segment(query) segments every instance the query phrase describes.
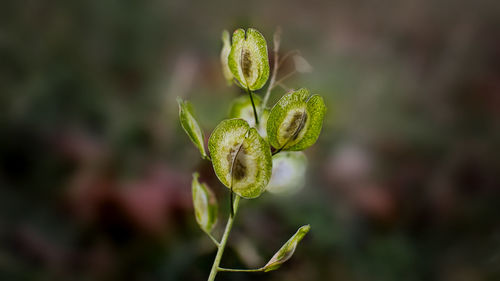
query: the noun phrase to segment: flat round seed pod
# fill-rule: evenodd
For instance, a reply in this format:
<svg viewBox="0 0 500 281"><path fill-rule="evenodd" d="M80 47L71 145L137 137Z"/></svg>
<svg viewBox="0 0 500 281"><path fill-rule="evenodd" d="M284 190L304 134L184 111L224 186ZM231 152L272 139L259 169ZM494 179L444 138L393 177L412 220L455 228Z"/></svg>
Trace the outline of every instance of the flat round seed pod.
<svg viewBox="0 0 500 281"><path fill-rule="evenodd" d="M210 136L208 145L211 156L214 169L217 176L221 182L239 196L249 199L257 197L264 192L271 176L272 163L270 147L264 139L260 136L255 128L251 128L245 120L241 119L229 119L221 122L215 129Z"/></svg>
<svg viewBox="0 0 500 281"><path fill-rule="evenodd" d="M284 151L273 156L273 166L271 179L266 189L269 192L277 194L292 194L304 187L305 181L305 175L307 164L307 159L304 153L300 151Z"/></svg>
<svg viewBox="0 0 500 281"><path fill-rule="evenodd" d="M303 88L296 91L288 93L281 98L271 110L267 124L267 128L268 140L273 147L279 150L290 150L295 151L304 149L315 143L321 131L324 116L326 109L323 99L317 95L310 96L308 89Z"/></svg>
<svg viewBox="0 0 500 281"><path fill-rule="evenodd" d="M250 27L246 32L242 29L237 29L233 34L231 52L229 53L228 62L229 67L233 75L238 81L243 88L253 91L262 88L267 81L269 76L269 66L267 44L265 39L260 32Z"/></svg>

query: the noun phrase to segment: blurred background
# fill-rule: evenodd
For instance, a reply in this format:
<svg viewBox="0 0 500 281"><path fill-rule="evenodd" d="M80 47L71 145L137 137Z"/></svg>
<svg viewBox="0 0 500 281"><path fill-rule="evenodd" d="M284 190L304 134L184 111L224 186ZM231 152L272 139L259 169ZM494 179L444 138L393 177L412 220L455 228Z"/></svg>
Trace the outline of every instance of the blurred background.
<svg viewBox="0 0 500 281"><path fill-rule="evenodd" d="M244 200L222 262L223 267L253 268L263 265L299 226L310 223L312 228L290 261L271 273L219 273L216 280L437 280L441 281L500 280L500 6L496 1L424 0L378 1L341 0L329 1L162 1L69 1L3 1L0 10L0 280L206 280L215 254L215 248L194 222L190 188L191 174L197 170L216 193L222 208L215 234L219 238L227 217L229 194L213 175L210 162L202 160L178 123L177 95L192 101L207 136L226 115L230 101L243 93L239 88L226 86L219 63L222 30L253 26L263 32L271 48L272 34L277 26L283 27L281 54L297 48L315 69L311 74L294 76L286 83L290 87L306 87L325 98L328 110L320 140L306 152L309 160L306 186L294 196L262 195L258 200ZM272 96L274 102L285 92L277 87Z"/></svg>

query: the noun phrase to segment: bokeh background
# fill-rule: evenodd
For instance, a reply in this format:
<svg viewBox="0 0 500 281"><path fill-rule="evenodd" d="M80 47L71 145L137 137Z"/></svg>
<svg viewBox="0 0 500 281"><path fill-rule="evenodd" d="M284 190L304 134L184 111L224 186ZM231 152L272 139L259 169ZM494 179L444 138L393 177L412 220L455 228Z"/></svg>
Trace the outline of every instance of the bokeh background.
<svg viewBox="0 0 500 281"><path fill-rule="evenodd" d="M306 87L326 98L328 111L320 140L307 151L309 162L306 187L297 194L285 197L268 194L243 203L221 265L228 267L254 268L263 264L300 225L311 223L312 230L299 246L293 258L277 271L263 274L219 273L217 280L342 280L349 281L432 280L447 281L500 280L500 7L496 1L424 0L378 1L343 0L327 1L162 1L54 1L46 0L8 1L0 3L0 280L206 280L216 250L198 227L193 216L190 188L191 173L195 171L215 190L221 205L220 221L215 235L219 236L226 219L229 194L213 175L210 163L201 159L178 123L177 95L192 101L207 135L226 115L229 102L243 93L238 87L226 87L219 63L221 30L247 26L259 29L270 42L276 26L282 26L282 53L298 48L315 69L311 74L295 76L286 84L290 87ZM284 91L277 87L271 98L275 101Z"/></svg>

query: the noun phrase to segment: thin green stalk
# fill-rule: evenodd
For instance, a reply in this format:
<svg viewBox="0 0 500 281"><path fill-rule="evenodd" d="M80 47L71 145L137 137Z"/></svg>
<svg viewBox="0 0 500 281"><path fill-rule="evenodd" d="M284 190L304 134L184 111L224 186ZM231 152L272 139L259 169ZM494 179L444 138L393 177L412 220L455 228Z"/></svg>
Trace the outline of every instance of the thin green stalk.
<svg viewBox="0 0 500 281"><path fill-rule="evenodd" d="M254 269L231 269L218 267L218 271L225 272L260 272L264 271L264 268Z"/></svg>
<svg viewBox="0 0 500 281"><path fill-rule="evenodd" d="M218 247L220 244L217 240L211 233L207 232L206 233L211 240L212 240L214 244Z"/></svg>
<svg viewBox="0 0 500 281"><path fill-rule="evenodd" d="M278 85L280 84L290 77L296 73L296 71L295 70L288 73L285 75L279 80L275 82L276 83L271 86L270 84L271 91L276 85Z"/></svg>
<svg viewBox="0 0 500 281"><path fill-rule="evenodd" d="M247 92L250 97L251 102L253 109L254 116L256 125L260 124L259 123L258 115L256 109L253 98L252 92L247 88L246 87Z"/></svg>
<svg viewBox="0 0 500 281"><path fill-rule="evenodd" d="M273 156L277 154L282 151L283 147L282 147L277 150L273 152L272 151L272 156Z"/></svg>
<svg viewBox="0 0 500 281"><path fill-rule="evenodd" d="M219 265L229 236L235 217L238 208L240 197L236 196L234 203L234 216L229 216L223 236L218 247L217 253L209 276L208 281L212 281L216 278L215 277L219 270Z"/></svg>

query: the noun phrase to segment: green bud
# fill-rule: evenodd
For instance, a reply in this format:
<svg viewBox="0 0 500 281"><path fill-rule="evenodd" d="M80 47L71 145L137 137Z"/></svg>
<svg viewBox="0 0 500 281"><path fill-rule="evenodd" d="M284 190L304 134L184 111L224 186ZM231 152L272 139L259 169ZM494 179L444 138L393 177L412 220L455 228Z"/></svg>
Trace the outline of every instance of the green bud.
<svg viewBox="0 0 500 281"><path fill-rule="evenodd" d="M226 80L228 85L231 85L233 81L233 74L232 74L228 64L228 57L230 53L231 49L231 45L229 32L227 30L223 30L222 36L223 46L221 51L220 58L222 66L223 74Z"/></svg>
<svg viewBox="0 0 500 281"><path fill-rule="evenodd" d="M288 93L281 98L272 109L267 124L267 129L268 139L270 143L274 148L282 150L289 150L296 151L305 149L315 143L320 134L326 109L323 99L317 95L310 96L308 89L301 89Z"/></svg>
<svg viewBox="0 0 500 281"><path fill-rule="evenodd" d="M208 147L210 152L215 173L221 182L239 196L248 199L257 197L264 192L271 176L272 162L270 148L266 141L260 136L255 128L251 128L245 120L241 119L229 119L221 122L212 133L209 139Z"/></svg>
<svg viewBox="0 0 500 281"><path fill-rule="evenodd" d="M265 108L259 117L260 121L257 127L255 125L255 121L252 104L250 99L248 95L237 97L233 102L230 107L229 114L229 118L240 118L245 120L252 127L256 127L260 135L265 139L267 139L267 133L266 129L267 125L267 120L269 116L269 110ZM261 98L257 95L253 95L254 102L256 107L260 107L261 103Z"/></svg>
<svg viewBox="0 0 500 281"><path fill-rule="evenodd" d="M270 111L269 109L264 109L261 114L259 118L260 118L260 122L258 127L257 129L260 135L267 141L267 122L269 117Z"/></svg>
<svg viewBox="0 0 500 281"><path fill-rule="evenodd" d="M249 95L244 95L237 98L231 103L229 113L229 118L240 118L245 120L251 127L255 127L255 121L253 109L251 101ZM261 103L261 98L257 95L253 95L254 102L256 107L259 107Z"/></svg>
<svg viewBox="0 0 500 281"><path fill-rule="evenodd" d="M196 220L202 230L209 234L217 222L217 217L218 207L217 203L216 198L210 188L204 183L200 183L198 180L199 174L194 172L193 176L192 187L193 205L194 207Z"/></svg>
<svg viewBox="0 0 500 281"><path fill-rule="evenodd" d="M307 164L307 159L304 153L300 151L285 151L277 154L273 156L273 166L271 179L266 189L269 192L277 194L291 194L296 192L304 186L305 182L305 175Z"/></svg>
<svg viewBox="0 0 500 281"><path fill-rule="evenodd" d="M265 272L266 272L278 269L282 264L291 258L294 253L298 243L300 242L310 229L310 225L307 225L300 227L296 233L280 248L270 260L263 268Z"/></svg>
<svg viewBox="0 0 500 281"><path fill-rule="evenodd" d="M267 81L269 76L269 67L267 45L266 41L260 32L250 27L246 32L242 29L237 29L233 34L231 51L228 58L229 67L233 75L238 81L243 88L253 91L262 88Z"/></svg>
<svg viewBox="0 0 500 281"><path fill-rule="evenodd" d="M183 101L182 99L178 97L177 100L179 107L179 116L180 122L182 127L189 137L193 143L199 150L203 158L207 158L207 156L204 145L204 135L195 117L193 108L191 103L187 101Z"/></svg>

